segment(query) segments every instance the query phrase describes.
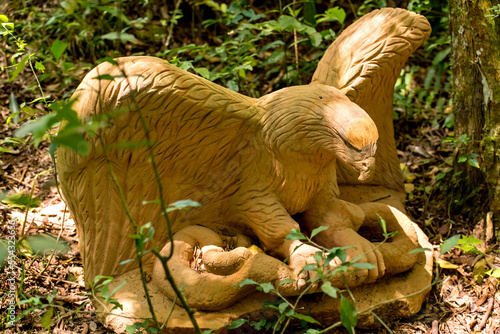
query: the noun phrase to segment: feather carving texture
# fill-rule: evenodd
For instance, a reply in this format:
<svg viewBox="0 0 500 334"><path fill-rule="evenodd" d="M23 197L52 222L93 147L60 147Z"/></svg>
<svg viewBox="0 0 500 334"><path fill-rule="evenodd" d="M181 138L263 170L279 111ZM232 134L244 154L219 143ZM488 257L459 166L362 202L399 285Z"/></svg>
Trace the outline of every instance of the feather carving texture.
<svg viewBox="0 0 500 334"><path fill-rule="evenodd" d="M131 150L112 147L116 143L144 141L145 133L136 109L141 111L149 129L160 176L164 183L174 184L164 196L168 203L178 200L191 198L209 204L209 195L216 191L230 194L239 183L233 181L238 175L231 171L231 161L236 152L240 152L252 130L252 117L259 113L254 100L211 83L168 64L161 59L150 57L128 58L118 59L118 66L103 64L89 73L75 94L77 100L73 106L82 118L117 111L119 115L113 118L101 137L111 162L113 171L121 187L132 216L140 225L153 221L156 231L155 238L160 246L165 244L168 238L165 222L161 215L160 205L154 204L143 205L143 201L153 201L159 198L157 183L144 146ZM58 153L58 168L63 192L78 225L82 255L88 279L100 275L120 274L134 267L134 263L119 265L121 261L135 258L135 247L128 235L133 234L132 226L125 213L106 164L100 139L96 137L90 140L93 148L89 157L82 157L71 151L62 149ZM218 215L223 203L211 203ZM115 80L96 79L103 74L111 75ZM195 198L196 193L207 193L207 198ZM232 175L232 180L219 180L225 175ZM189 160L192 164L181 164Z"/></svg>
<svg viewBox="0 0 500 334"><path fill-rule="evenodd" d="M431 28L425 17L402 9L387 8L374 11L364 16L345 30L328 49L319 64L314 74L312 81L336 87L367 112L374 121L379 131L379 139L376 160L375 176L369 184L384 186L388 188L404 192L403 182L396 150L392 118L392 113L394 85L407 59L429 36L431 32ZM338 176L338 183L353 185L359 183L355 174L343 165L339 163Z"/></svg>

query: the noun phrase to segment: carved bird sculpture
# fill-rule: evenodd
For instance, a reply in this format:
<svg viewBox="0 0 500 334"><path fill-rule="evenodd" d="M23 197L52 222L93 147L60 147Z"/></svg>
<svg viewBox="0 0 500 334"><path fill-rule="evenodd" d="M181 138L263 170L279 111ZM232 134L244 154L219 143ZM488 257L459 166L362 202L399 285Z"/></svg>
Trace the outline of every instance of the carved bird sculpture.
<svg viewBox="0 0 500 334"><path fill-rule="evenodd" d="M363 17L343 32L327 51L320 63L310 84L286 88L256 99L229 90L153 57L129 57L116 59L116 64L103 63L89 73L76 91L74 108L83 119L113 112L109 125L90 140L92 149L88 157L63 148L58 149L58 172L64 196L77 223L87 282L97 275L120 275L137 267L136 262L120 263L135 258L134 240L127 236L135 233L123 203L139 227L151 221L155 231L153 246L163 248L162 253L167 255L174 244L174 254L169 264L190 305L199 309L216 310L226 307L248 292L248 288L233 285L246 278L278 284L288 277L297 281L278 287L286 296L302 292L305 279L302 266L313 261L317 248L284 238L294 229L309 231L319 226L330 226L315 239L325 247L355 246L347 252L351 259L359 255L376 267L348 274L347 285L352 286L373 282L385 275L399 273L410 268L416 259L406 253L415 247L414 231L402 224L408 217L383 203L354 204L340 199L339 184L356 186L361 183L395 192L403 190L392 125L392 97L394 84L406 59L429 36L430 28L424 17L402 10L376 10ZM360 227L377 225L377 215L382 215L392 229L402 232L378 248L357 232ZM169 230L158 202L160 191L165 203L188 199L199 202L201 206L185 211L175 211L170 214L173 241L169 237ZM145 265L152 274L153 282L168 296L175 297L158 262L149 254L144 257ZM121 148L116 143L145 141L147 133L153 146L154 159L162 187L158 186L147 147ZM197 246L202 248L205 272L192 270L193 252ZM231 251L222 251L225 230L237 238ZM252 254L247 247L257 243L266 254ZM331 282L340 287L345 282L337 276ZM114 80L102 80L103 75L112 76ZM122 190L116 190L114 177Z"/></svg>

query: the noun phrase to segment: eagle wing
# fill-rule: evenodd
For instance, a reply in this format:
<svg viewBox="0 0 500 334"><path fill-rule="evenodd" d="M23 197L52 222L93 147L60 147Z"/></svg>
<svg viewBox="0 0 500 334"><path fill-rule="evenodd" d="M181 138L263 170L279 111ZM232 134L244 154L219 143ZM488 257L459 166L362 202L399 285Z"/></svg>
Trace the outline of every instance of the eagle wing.
<svg viewBox="0 0 500 334"><path fill-rule="evenodd" d="M116 59L117 64L103 63L88 74L75 92L76 101L73 106L80 117L109 117L108 126L90 140L92 148L90 155L82 156L71 150L58 148L58 171L64 196L78 225L81 251L88 281L97 275L117 275L136 267L136 263L119 264L123 261L135 258L134 240L129 237L134 232L110 173L104 152L108 157L131 215L139 227L148 222L153 222L156 244L162 246L168 241L168 232L159 204L145 204L144 200L153 202L159 198L159 191L147 149L143 144L131 150L129 145L143 142L146 138L145 124L152 142L155 161L164 187L163 196L166 203L188 199L203 201L203 193L230 191L231 177L237 177L234 162L229 164L239 150L244 149L258 124L259 109L255 104L255 100L224 88L180 69L158 58L150 57L128 57Z"/></svg>
<svg viewBox="0 0 500 334"><path fill-rule="evenodd" d="M395 144L392 113L394 85L407 59L430 35L431 29L426 17L401 9L385 8L380 10L376 10L364 16L345 30L328 49L319 64L311 81L333 86L339 89L368 113L376 124L379 132L379 138L376 156L376 168L374 177L370 184L377 185L400 191L404 191L403 181L401 173ZM354 185L359 184L356 174L345 166L339 164L338 173L338 184Z"/></svg>

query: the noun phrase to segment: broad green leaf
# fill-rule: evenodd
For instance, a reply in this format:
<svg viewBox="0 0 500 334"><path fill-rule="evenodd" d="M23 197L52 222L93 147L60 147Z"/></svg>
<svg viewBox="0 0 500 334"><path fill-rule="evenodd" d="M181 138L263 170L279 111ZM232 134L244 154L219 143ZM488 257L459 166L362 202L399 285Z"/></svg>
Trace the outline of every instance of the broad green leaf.
<svg viewBox="0 0 500 334"><path fill-rule="evenodd" d="M293 279L286 279L282 281L278 284L281 285L283 285L291 283L293 283L296 281Z"/></svg>
<svg viewBox="0 0 500 334"><path fill-rule="evenodd" d="M448 56L451 51L451 47L448 47L443 50L437 53L432 62L432 65L435 66L439 64Z"/></svg>
<svg viewBox="0 0 500 334"><path fill-rule="evenodd" d="M311 239L319 233L328 229L330 227L328 226L321 226L317 228L315 228L311 233L310 239L311 237Z"/></svg>
<svg viewBox="0 0 500 334"><path fill-rule="evenodd" d="M120 32L112 32L101 36L102 39L113 40L119 40L123 43L131 42L135 43L139 43L139 41L134 35L126 33Z"/></svg>
<svg viewBox="0 0 500 334"><path fill-rule="evenodd" d="M312 317L311 316L297 313L295 313L294 315L293 313L293 317L298 319L303 320L309 323L320 324L319 322Z"/></svg>
<svg viewBox="0 0 500 334"><path fill-rule="evenodd" d="M469 165L471 165L471 166L476 168L480 168L479 164L477 160L478 159L470 158L468 160Z"/></svg>
<svg viewBox="0 0 500 334"><path fill-rule="evenodd" d="M88 156L91 150L91 145L84 137L81 133L77 132L72 132L66 131L68 132L60 132L57 136L52 138L52 143L61 146L67 147L75 151L79 154L83 156Z"/></svg>
<svg viewBox="0 0 500 334"><path fill-rule="evenodd" d="M462 155L458 158L457 162L460 163L467 161L468 158L466 157L468 156Z"/></svg>
<svg viewBox="0 0 500 334"><path fill-rule="evenodd" d="M41 117L33 121L23 124L15 133L16 137L22 138L29 134L29 133L33 133L35 147L38 147L39 144L48 130L50 129L58 122L56 114L49 114Z"/></svg>
<svg viewBox="0 0 500 334"><path fill-rule="evenodd" d="M304 20L308 25L314 26L316 25L316 21L315 17L317 13L316 10L315 1L313 0L305 0L304 5L304 10L303 14Z"/></svg>
<svg viewBox="0 0 500 334"><path fill-rule="evenodd" d="M378 268L374 265L369 263L353 263L352 266L353 267L360 269L369 269L367 270Z"/></svg>
<svg viewBox="0 0 500 334"><path fill-rule="evenodd" d="M194 71L201 75L204 78L208 80L210 79L210 73L208 69L206 68L201 67L197 68L194 68Z"/></svg>
<svg viewBox="0 0 500 334"><path fill-rule="evenodd" d="M285 54L286 53L282 50L276 50L272 52L272 54L262 63L262 67L263 66L276 63L282 60Z"/></svg>
<svg viewBox="0 0 500 334"><path fill-rule="evenodd" d="M321 285L321 290L329 296L333 298L337 298L338 296L338 292L341 291L337 288L332 286L331 283L332 282L327 281Z"/></svg>
<svg viewBox="0 0 500 334"><path fill-rule="evenodd" d="M249 321L246 319L238 319L234 321L228 326L228 329L234 329L238 328L247 322Z"/></svg>
<svg viewBox="0 0 500 334"><path fill-rule="evenodd" d="M325 22L333 21L337 21L341 24L343 24L345 20L346 14L344 10L338 6L337 6L327 10L324 15L319 19L317 21L318 23Z"/></svg>
<svg viewBox="0 0 500 334"><path fill-rule="evenodd" d="M458 234L454 236L449 238L450 239L445 240L441 246L440 253L440 255L442 255L455 246L458 242L461 236L462 235Z"/></svg>
<svg viewBox="0 0 500 334"><path fill-rule="evenodd" d="M250 279L247 279L243 280L243 281L239 283L235 283L234 285L236 285L240 287L242 287L246 285L257 285L259 284L255 281Z"/></svg>
<svg viewBox="0 0 500 334"><path fill-rule="evenodd" d="M286 239L291 240L305 240L307 239L305 235L296 229L292 229L290 233L286 236Z"/></svg>
<svg viewBox="0 0 500 334"><path fill-rule="evenodd" d="M56 39L52 45L51 50L52 55L53 55L56 60L59 60L62 55L66 49L68 45L67 43L63 42L58 39Z"/></svg>
<svg viewBox="0 0 500 334"><path fill-rule="evenodd" d="M343 296L341 296L340 315L341 320L342 324L350 334L353 334L357 323L357 312L351 302Z"/></svg>
<svg viewBox="0 0 500 334"><path fill-rule="evenodd" d="M496 269L494 270L492 269L485 273L493 277L500 278L500 269Z"/></svg>
<svg viewBox="0 0 500 334"><path fill-rule="evenodd" d="M233 91L238 92L239 90L239 88L237 84L234 80L229 80L227 83L227 88Z"/></svg>
<svg viewBox="0 0 500 334"><path fill-rule="evenodd" d="M317 32L313 32L315 33L308 34L309 37L312 45L315 47L318 47L321 43L323 39L321 33Z"/></svg>
<svg viewBox="0 0 500 334"><path fill-rule="evenodd" d="M45 313L42 317L41 321L41 325L47 330L50 330L52 319L53 314L54 312L53 307L49 307Z"/></svg>
<svg viewBox="0 0 500 334"><path fill-rule="evenodd" d="M10 78L9 81L12 81L16 79L20 73L24 70L25 66L28 61L30 56L28 55L24 55L26 56L22 57L20 62L15 65L15 69L12 73Z"/></svg>
<svg viewBox="0 0 500 334"><path fill-rule="evenodd" d="M274 290L274 286L270 283L261 283L263 284L258 284L260 285L256 288L259 290L265 292L263 293L268 293L273 290Z"/></svg>
<svg viewBox="0 0 500 334"><path fill-rule="evenodd" d="M69 245L62 239L58 240L54 237L50 235L42 234L38 234L36 235L31 235L25 238L26 241L29 245L33 253L37 253L42 254L49 251L54 251L58 253L66 253L71 249Z"/></svg>
<svg viewBox="0 0 500 334"><path fill-rule="evenodd" d="M22 192L18 192L10 195L5 196L1 201L3 203L11 207L23 209L29 206L29 208L34 208L39 206L41 202L40 199L36 198L37 197L32 197L28 194Z"/></svg>

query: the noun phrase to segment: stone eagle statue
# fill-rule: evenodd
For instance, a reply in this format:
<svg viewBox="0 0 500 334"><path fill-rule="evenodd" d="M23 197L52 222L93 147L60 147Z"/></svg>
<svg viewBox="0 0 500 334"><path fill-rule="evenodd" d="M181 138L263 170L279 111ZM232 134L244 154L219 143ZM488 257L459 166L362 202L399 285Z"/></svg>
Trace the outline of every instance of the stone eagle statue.
<svg viewBox="0 0 500 334"><path fill-rule="evenodd" d="M92 149L87 157L65 148L58 148L58 172L63 193L78 227L80 247L87 282L97 275L119 276L136 271L137 262L120 263L135 258L134 232L109 170L111 166L131 216L139 227L151 221L155 231L153 247L163 248L161 252L167 255L174 244L174 254L168 264L190 307L211 311L225 309L253 291L251 287L234 285L248 278L261 283L270 282L286 297L300 294L308 277L302 266L313 262L318 248L285 238L294 228L308 233L320 226L329 226L313 239L323 247L354 246L346 251L350 261L358 256L374 268L348 272L330 279L336 287L357 287L409 270L415 265L417 255L408 253L419 245L415 227L403 213L404 188L395 145L392 121L393 87L407 58L429 36L431 29L425 17L400 9L381 9L366 15L345 30L328 49L319 64L310 84L285 88L256 99L229 90L154 57L128 57L116 59L116 63L102 63L87 75L74 94L74 108L82 119L112 113L108 126L90 140ZM175 296L158 261L149 253L144 258L144 265L151 277L149 285L172 300ZM172 240L159 203L160 192L166 204L188 199L201 203L200 207L170 213ZM378 245L368 240L379 224L378 216L386 220L389 230L400 232L388 242ZM158 186L147 147L123 148L117 143L145 141L148 132L162 187ZM196 249L201 250L203 270L192 268ZM264 251L256 254L248 249L256 244ZM290 277L295 282L279 285ZM111 76L114 80L103 80L103 75Z"/></svg>

